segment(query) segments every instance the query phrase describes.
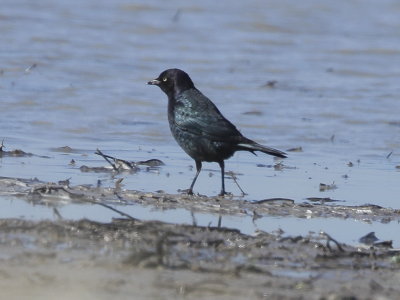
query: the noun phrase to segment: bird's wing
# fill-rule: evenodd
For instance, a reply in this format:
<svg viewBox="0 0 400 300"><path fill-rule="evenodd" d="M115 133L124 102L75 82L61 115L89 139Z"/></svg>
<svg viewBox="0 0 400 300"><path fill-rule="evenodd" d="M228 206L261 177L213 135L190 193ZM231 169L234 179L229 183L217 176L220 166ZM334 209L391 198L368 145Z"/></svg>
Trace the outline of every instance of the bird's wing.
<svg viewBox="0 0 400 300"><path fill-rule="evenodd" d="M205 96L198 90L185 91L181 96L176 99L174 117L176 126L183 130L199 136L205 136L210 139L219 141L232 140L242 136L235 126L221 114L217 107L213 104L211 100Z"/></svg>

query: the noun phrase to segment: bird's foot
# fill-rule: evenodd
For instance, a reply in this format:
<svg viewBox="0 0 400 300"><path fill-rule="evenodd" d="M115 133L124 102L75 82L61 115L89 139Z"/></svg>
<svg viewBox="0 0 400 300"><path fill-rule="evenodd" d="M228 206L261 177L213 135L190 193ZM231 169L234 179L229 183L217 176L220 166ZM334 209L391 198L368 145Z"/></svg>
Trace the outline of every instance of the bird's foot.
<svg viewBox="0 0 400 300"><path fill-rule="evenodd" d="M181 190L179 189L178 191L184 194L193 195L194 195L193 190L191 189L187 189Z"/></svg>
<svg viewBox="0 0 400 300"><path fill-rule="evenodd" d="M234 195L230 192L226 192L225 190L223 191L222 191L217 195L220 197L224 197L229 196L227 197L231 197Z"/></svg>

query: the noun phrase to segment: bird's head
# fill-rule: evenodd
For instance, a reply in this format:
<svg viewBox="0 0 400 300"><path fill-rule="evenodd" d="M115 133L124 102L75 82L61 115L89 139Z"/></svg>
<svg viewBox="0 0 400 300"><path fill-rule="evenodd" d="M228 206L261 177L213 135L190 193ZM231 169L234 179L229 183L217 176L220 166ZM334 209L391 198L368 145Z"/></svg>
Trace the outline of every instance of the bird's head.
<svg viewBox="0 0 400 300"><path fill-rule="evenodd" d="M186 90L194 88L194 84L187 73L179 69L169 69L162 72L156 79L152 80L147 83L149 85L156 85L160 87L163 92L167 94L168 97L173 97L178 95Z"/></svg>

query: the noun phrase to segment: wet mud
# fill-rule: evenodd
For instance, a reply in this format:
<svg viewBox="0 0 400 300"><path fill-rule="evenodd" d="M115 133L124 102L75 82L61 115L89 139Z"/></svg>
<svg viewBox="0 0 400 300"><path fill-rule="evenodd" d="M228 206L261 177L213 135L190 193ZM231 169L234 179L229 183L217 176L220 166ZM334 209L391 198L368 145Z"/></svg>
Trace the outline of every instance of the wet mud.
<svg viewBox="0 0 400 300"><path fill-rule="evenodd" d="M259 231L253 235L243 234L239 231L222 226L224 218L234 215L249 214L256 219L268 215L333 218L350 218L363 221L400 222L400 211L373 205L357 206L328 205L323 202L298 204L289 199L267 199L253 202L223 197L190 196L181 194L149 193L123 189L119 183L113 188L85 185L69 186L69 182L45 183L40 181L2 177L0 181L1 196L16 197L15 201L26 201L55 208L70 203L95 204L114 211L117 216L110 223L102 223L89 220L65 220L59 213L56 221L34 221L12 218L0 220L0 246L1 250L0 285L10 295L23 298L28 296L50 298L63 289L62 299L84 294L89 299L107 298L116 295L120 298L145 297L156 299L210 299L242 299L246 297L257 299L359 299L394 298L400 291L397 283L400 278L400 249L392 249L390 241L379 243L373 234L362 238L363 246L346 245L325 232L311 232L306 235L290 236L280 232L267 232ZM194 213L192 224L181 225L154 221L144 221L124 213L126 205L146 205L162 209L185 208L220 215L218 226L197 226Z"/></svg>
<svg viewBox="0 0 400 300"><path fill-rule="evenodd" d="M0 158L5 157L29 157L34 155L32 153L28 153L22 150L18 149L11 150L9 151L5 150L4 139L1 143L0 148Z"/></svg>
<svg viewBox="0 0 400 300"><path fill-rule="evenodd" d="M399 85L399 3L393 0L355 2L287 1L204 1L193 3L189 1L92 1L5 1L1 2L2 46L0 120L0 277L1 299L354 299L398 299L400 276L399 201L400 156ZM172 139L168 126L166 98L160 92L144 84L163 70L178 66L190 74L198 86L244 134L259 142L289 152L284 162L274 163L269 158L238 153L227 162L227 190L235 194L223 198L211 196L219 192L219 169L213 164L205 165L193 196L177 193L178 189L188 187L195 173L193 162Z"/></svg>

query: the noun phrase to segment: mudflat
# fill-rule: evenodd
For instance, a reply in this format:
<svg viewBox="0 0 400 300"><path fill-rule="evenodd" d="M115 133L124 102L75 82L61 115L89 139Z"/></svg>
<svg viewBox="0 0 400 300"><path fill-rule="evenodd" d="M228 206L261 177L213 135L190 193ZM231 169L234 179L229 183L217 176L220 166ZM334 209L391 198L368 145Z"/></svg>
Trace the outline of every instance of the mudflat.
<svg viewBox="0 0 400 300"><path fill-rule="evenodd" d="M255 202L231 200L226 197L210 197L149 193L113 188L74 186L4 177L0 179L1 194L14 197L16 201L26 201L40 205L52 206L57 213L57 206L68 201L89 205L100 205L107 209L115 209L116 217L110 222L104 223L87 220L66 220L59 214L57 220L46 220L36 221L12 218L0 220L0 284L5 298L28 299L69 299L73 297L81 299L108 299L112 297L119 299L245 299L377 299L393 299L399 295L400 265L400 250L392 248L389 240L362 246L347 245L324 232L311 232L303 236L291 236L278 231L272 233L259 231L252 235L243 234L238 230L222 227L223 219L238 214L253 213L255 218L261 218L266 214L306 216L312 214L327 218L352 218L365 221L397 221L400 217L399 211L375 206L350 207L320 203L316 204L297 204L287 199L272 199ZM157 221L144 221L124 214L123 206L112 205L113 196L128 205L149 205L170 209L191 205L193 209L193 224L174 224ZM220 215L220 223L214 226L197 226L195 215L199 210Z"/></svg>

